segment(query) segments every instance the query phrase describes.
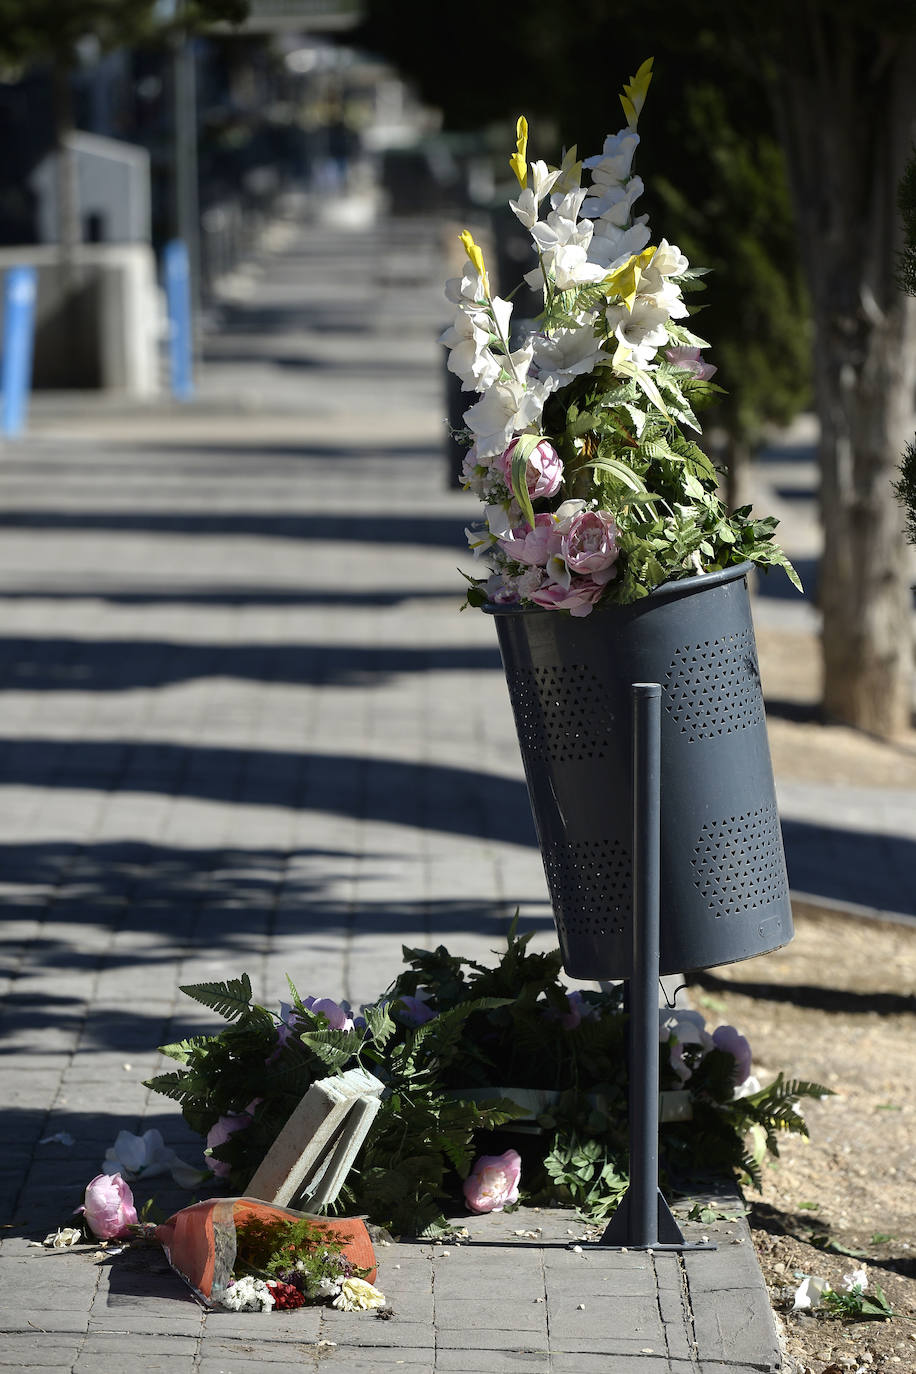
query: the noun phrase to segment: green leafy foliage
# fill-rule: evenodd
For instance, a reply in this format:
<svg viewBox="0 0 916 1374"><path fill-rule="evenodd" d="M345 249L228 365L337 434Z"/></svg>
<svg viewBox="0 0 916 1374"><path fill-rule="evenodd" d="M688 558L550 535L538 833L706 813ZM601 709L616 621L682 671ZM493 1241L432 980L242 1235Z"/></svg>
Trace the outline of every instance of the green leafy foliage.
<svg viewBox="0 0 916 1374"><path fill-rule="evenodd" d="M846 1292L836 1292L831 1289L826 1290L822 1295L821 1304L829 1314L849 1322L867 1320L889 1320L897 1315L892 1308L883 1290L878 1284L867 1294L859 1285Z"/></svg>
<svg viewBox="0 0 916 1374"><path fill-rule="evenodd" d="M289 1116L313 1082L362 1064L384 1083L382 1104L337 1205L404 1234L435 1235L446 1229L446 1214L461 1206L461 1185L478 1155L517 1147L522 1156L525 1194L543 1205L575 1205L583 1214L600 1220L613 1211L627 1183L627 1124L626 1021L619 989L569 992L562 982L560 951L531 951L529 934L519 935L514 921L504 949L492 966L454 955L445 947L404 950L405 967L379 1001L362 1009L351 1030L335 1030L324 1015L307 1008L291 985L292 1006L285 1023L252 1001L248 977L191 986L184 991L228 1020L225 1028L213 1036L194 1036L164 1048L179 1067L149 1081L149 1086L178 1102L190 1127L205 1136L221 1117L245 1115L244 1125L208 1153L229 1166L228 1188L241 1193ZM782 1077L749 1096L734 1098L735 1059L722 1049L685 1051L692 1119L662 1125L659 1154L666 1181L690 1180L698 1173L737 1174L759 1184L762 1155L777 1152L781 1133L807 1131L797 1101L827 1093L818 1085ZM682 1087L665 1044L660 1046L660 1087L670 1090ZM538 1090L535 1117L524 1090Z"/></svg>

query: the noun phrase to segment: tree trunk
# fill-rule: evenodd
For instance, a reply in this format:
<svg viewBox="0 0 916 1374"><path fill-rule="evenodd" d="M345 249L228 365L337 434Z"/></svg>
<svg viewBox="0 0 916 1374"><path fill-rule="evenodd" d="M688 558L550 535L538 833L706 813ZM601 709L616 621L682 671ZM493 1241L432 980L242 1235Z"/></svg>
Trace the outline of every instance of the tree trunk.
<svg viewBox="0 0 916 1374"><path fill-rule="evenodd" d="M823 698L826 715L883 737L895 736L910 723L912 628L907 551L900 509L892 492L904 446L916 424L916 307L895 285L896 258L902 243L895 198L907 155L916 134L916 36L891 37L866 31L855 21L830 14L814 0L802 0L798 15L800 42L779 87L777 111L790 168L815 325L815 389L820 424L821 506L824 540L819 586L822 627Z"/></svg>

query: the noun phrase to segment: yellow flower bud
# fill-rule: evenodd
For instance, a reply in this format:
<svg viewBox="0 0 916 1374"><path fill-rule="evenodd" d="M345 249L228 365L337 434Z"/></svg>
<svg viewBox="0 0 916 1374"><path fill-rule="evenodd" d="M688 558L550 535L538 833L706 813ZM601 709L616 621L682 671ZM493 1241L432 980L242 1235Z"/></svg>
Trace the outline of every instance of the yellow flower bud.
<svg viewBox="0 0 916 1374"><path fill-rule="evenodd" d="M651 81L653 58L649 58L640 66L635 77L631 77L629 84L624 86L624 92L620 97L627 123L631 129L635 129L644 103L649 85Z"/></svg>
<svg viewBox="0 0 916 1374"><path fill-rule="evenodd" d="M482 251L475 242L470 231L466 230L459 236L469 259L479 274L483 283L485 293L489 298L489 284Z"/></svg>
<svg viewBox="0 0 916 1374"><path fill-rule="evenodd" d="M525 116L520 116L517 121L517 138L516 151L509 159L511 168L523 190L527 184L527 163L526 159L528 134L528 125Z"/></svg>

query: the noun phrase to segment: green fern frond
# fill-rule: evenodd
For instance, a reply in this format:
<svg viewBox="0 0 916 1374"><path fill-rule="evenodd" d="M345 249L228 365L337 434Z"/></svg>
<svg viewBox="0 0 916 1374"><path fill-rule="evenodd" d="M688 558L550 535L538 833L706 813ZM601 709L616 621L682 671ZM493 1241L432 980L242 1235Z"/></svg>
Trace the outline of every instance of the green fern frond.
<svg viewBox="0 0 916 1374"><path fill-rule="evenodd" d="M262 1008L255 1008L252 1004L252 990L250 980L247 974L243 973L240 978L208 983L181 986L180 991L230 1021L236 1020L257 1010L269 1016Z"/></svg>

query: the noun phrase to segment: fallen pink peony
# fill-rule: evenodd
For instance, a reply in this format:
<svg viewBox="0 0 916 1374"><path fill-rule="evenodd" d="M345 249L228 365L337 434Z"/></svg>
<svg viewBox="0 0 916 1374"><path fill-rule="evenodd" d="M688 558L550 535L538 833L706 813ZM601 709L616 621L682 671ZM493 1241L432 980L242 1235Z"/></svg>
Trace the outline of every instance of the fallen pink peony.
<svg viewBox="0 0 916 1374"><path fill-rule="evenodd" d="M131 1190L119 1173L110 1175L100 1174L87 1185L83 1206L76 1210L82 1212L91 1231L100 1241L124 1237L130 1234L130 1227L137 1224L138 1218Z"/></svg>
<svg viewBox="0 0 916 1374"><path fill-rule="evenodd" d="M519 1195L518 1188L521 1170L521 1159L517 1151L510 1149L498 1156L480 1156L462 1187L468 1207L474 1212L483 1213L498 1211L518 1201Z"/></svg>

